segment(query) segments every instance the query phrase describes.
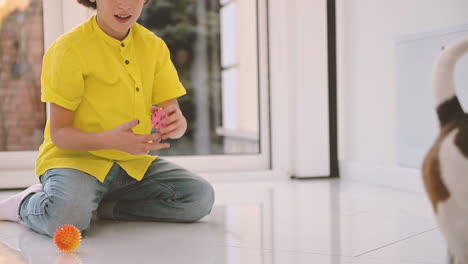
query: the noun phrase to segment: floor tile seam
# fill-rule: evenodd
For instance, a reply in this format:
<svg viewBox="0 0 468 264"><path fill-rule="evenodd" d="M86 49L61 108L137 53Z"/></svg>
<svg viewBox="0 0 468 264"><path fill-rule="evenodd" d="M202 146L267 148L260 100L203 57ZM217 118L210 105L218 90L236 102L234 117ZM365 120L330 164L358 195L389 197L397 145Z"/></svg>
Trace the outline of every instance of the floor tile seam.
<svg viewBox="0 0 468 264"><path fill-rule="evenodd" d="M363 256L367 254L384 248L410 239L421 235L428 232L433 231L438 229L438 227L434 227L434 228L429 229L418 233L404 238L398 240L376 248L371 250L365 251L367 252L360 253L354 256L354 257L358 257Z"/></svg>
<svg viewBox="0 0 468 264"><path fill-rule="evenodd" d="M425 233L438 229L438 227L434 227L420 232L416 234L400 239L376 248L356 255L333 254L316 252L300 250L292 250L273 248L250 247L249 246L227 245L226 244L222 245L218 245L216 246L225 247L240 248L258 250L265 250L274 251L289 252L302 253L320 255L334 256L347 257L355 258L363 256L369 253L401 242L418 236ZM435 264L433 263L427 263L430 264Z"/></svg>

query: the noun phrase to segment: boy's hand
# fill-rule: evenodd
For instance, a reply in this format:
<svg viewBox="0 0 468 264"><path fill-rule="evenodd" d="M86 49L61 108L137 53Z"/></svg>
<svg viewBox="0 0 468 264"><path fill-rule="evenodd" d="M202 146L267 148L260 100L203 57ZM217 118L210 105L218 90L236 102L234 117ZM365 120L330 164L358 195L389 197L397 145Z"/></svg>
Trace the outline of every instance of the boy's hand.
<svg viewBox="0 0 468 264"><path fill-rule="evenodd" d="M123 124L108 132L108 139L113 149L117 149L134 155L141 155L146 154L150 151L162 149L171 147L168 143L160 143L161 139L161 135L159 134L140 135L133 133L132 128L136 127L140 123L136 119L129 122Z"/></svg>
<svg viewBox="0 0 468 264"><path fill-rule="evenodd" d="M176 100L174 104L172 100L162 104L163 108L162 117L163 115L162 123L163 127L159 131L161 135L161 139L165 140L169 138L172 139L176 139L181 138L184 134L187 128L187 122L181 111ZM151 113L154 113L158 109L156 106L151 106Z"/></svg>

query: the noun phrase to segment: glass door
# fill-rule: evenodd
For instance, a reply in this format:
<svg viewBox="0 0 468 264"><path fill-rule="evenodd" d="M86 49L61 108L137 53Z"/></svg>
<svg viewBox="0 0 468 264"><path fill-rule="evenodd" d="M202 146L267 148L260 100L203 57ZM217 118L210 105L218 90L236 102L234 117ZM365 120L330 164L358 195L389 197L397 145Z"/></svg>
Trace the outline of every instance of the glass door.
<svg viewBox="0 0 468 264"><path fill-rule="evenodd" d="M266 54L266 33L264 39L260 38L262 32L266 32L266 7L263 1L239 0L226 1L212 0L159 0L153 2L141 15L139 22L164 40L171 51L173 61L177 69L181 80L187 90L188 94L178 100L188 120L188 131L182 139L171 142L171 148L153 153L183 164L198 171L227 171L269 169L268 119L267 92L268 92L266 56L261 57L262 53Z"/></svg>

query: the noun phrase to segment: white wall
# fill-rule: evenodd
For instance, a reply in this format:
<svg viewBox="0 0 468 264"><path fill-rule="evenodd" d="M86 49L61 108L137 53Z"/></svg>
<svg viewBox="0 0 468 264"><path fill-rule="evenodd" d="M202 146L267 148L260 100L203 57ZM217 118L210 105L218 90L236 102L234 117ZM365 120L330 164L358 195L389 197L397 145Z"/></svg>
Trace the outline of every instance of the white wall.
<svg viewBox="0 0 468 264"><path fill-rule="evenodd" d="M292 27L293 36L292 40L292 56L293 64L292 69L294 85L290 90L293 96L291 103L291 117L293 134L292 143L294 150L293 163L294 175L298 177L317 176L326 176L330 174L329 126L328 95L328 70L327 13L326 0L296 0L293 8Z"/></svg>
<svg viewBox="0 0 468 264"><path fill-rule="evenodd" d="M278 165L289 174L299 177L329 176L329 142L328 119L328 93L326 7L326 0L269 0L270 26L270 72L271 110L272 162L274 169Z"/></svg>
<svg viewBox="0 0 468 264"><path fill-rule="evenodd" d="M363 0L337 0L337 36L338 58L338 94L339 116L339 152L340 160L368 164L396 167L396 100L395 47L396 41L401 35L412 34L442 29L468 23L468 1L464 0Z"/></svg>

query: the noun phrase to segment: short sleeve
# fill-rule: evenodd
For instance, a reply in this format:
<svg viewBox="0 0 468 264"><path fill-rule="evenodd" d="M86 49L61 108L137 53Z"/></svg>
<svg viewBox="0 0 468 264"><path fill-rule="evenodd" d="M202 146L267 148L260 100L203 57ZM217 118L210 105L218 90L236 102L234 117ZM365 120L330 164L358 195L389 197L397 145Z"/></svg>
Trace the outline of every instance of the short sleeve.
<svg viewBox="0 0 468 264"><path fill-rule="evenodd" d="M41 100L44 102L50 102L58 105L73 111L75 111L78 106L81 102L84 91L84 81L82 68L80 64L80 59L77 53L73 52L72 47L68 47L63 44L56 45L54 44L49 48L44 57L41 78Z"/></svg>
<svg viewBox="0 0 468 264"><path fill-rule="evenodd" d="M159 63L157 63L158 66L156 67L152 99L152 104L158 104L181 96L186 94L186 91L179 79L178 74L170 58L170 52L167 46L163 40L159 39L161 43L158 52Z"/></svg>

